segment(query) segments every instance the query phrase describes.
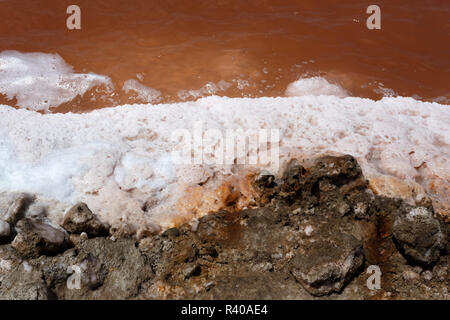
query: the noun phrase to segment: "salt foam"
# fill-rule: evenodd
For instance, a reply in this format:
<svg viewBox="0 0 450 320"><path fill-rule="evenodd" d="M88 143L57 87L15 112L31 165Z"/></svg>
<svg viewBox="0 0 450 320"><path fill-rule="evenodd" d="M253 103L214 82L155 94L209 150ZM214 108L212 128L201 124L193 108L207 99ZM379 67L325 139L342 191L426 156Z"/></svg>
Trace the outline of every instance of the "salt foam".
<svg viewBox="0 0 450 320"><path fill-rule="evenodd" d="M109 77L92 73L75 73L72 68L57 54L33 53L23 53L15 51L4 51L0 53L0 94L4 94L9 99L16 98L18 107L28 108L36 111L40 110L44 111L48 111L50 107L56 107L63 103L71 101L78 95L82 95L94 87L103 85L112 89L112 83Z"/></svg>
<svg viewBox="0 0 450 320"><path fill-rule="evenodd" d="M291 83L287 88L285 92L285 96L299 96L312 95L316 96L323 95L332 95L343 98L349 96L348 92L339 85L328 82L325 78L321 77L312 77L310 78L302 78L296 81Z"/></svg>

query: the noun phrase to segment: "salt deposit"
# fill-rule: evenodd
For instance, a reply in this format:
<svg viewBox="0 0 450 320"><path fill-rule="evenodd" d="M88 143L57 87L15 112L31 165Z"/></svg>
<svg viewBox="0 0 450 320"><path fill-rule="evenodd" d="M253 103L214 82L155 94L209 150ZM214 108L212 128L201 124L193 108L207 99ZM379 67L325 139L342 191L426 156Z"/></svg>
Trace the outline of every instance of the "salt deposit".
<svg viewBox="0 0 450 320"><path fill-rule="evenodd" d="M130 79L126 81L125 82L122 89L123 90L127 93L131 92L131 91L135 92L136 96L136 98L140 101L142 101L150 103L154 103L159 101L160 100L161 92L155 89L146 86L142 84L138 81L134 79Z"/></svg>
<svg viewBox="0 0 450 320"><path fill-rule="evenodd" d="M302 78L290 84L287 88L285 92L286 96L299 96L312 95L316 96L323 95L332 95L343 98L349 96L346 90L336 84L329 83L325 78L319 77L314 77L310 78Z"/></svg>
<svg viewBox="0 0 450 320"><path fill-rule="evenodd" d="M192 131L195 123L201 122L205 128L221 131L243 129L279 129L280 167L268 165L263 168L274 173L281 171L283 164L292 157L303 159L326 153L344 153L354 155L360 163L374 190L394 196L420 198L424 190L431 196L441 213L448 213L450 180L450 108L445 105L417 101L411 98L385 98L379 101L350 97L342 99L335 96L309 96L299 97L241 99L221 97L202 98L194 102L152 105L128 105L98 110L85 114L42 114L32 111L0 105L0 191L19 191L39 194L41 199L56 200L61 204L49 214L56 220L64 214L62 208L79 201L85 202L102 220L111 224L127 222L146 228L170 227L184 218L191 219L220 208L226 198L251 194L239 173L246 172L249 166L212 164L186 165L176 164L172 157L173 151L182 148L180 140L173 139L173 132L180 129ZM210 145L215 146L220 144L219 138ZM223 186L233 182L233 189ZM242 204L249 205L249 198Z"/></svg>
<svg viewBox="0 0 450 320"><path fill-rule="evenodd" d="M197 90L180 90L178 93L178 97L183 100L185 100L191 98L195 98L195 99L209 95L212 95L217 93L221 91L224 91L231 87L231 84L225 81L221 80L217 84L210 82L206 84L201 88Z"/></svg>
<svg viewBox="0 0 450 320"><path fill-rule="evenodd" d="M112 83L110 77L89 73L75 73L72 68L57 54L33 53L23 53L15 51L4 51L0 53L0 94L4 94L9 99L17 98L17 106L34 110L48 111L50 107L56 107L65 102L71 101L78 95L83 95L89 90L97 86L105 86L111 89Z"/></svg>

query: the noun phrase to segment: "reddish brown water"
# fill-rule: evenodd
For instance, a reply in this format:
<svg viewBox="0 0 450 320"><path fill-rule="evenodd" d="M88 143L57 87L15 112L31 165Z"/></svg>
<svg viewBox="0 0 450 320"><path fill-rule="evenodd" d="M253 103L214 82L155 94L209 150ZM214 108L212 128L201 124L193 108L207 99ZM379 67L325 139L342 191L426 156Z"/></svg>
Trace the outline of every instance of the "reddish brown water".
<svg viewBox="0 0 450 320"><path fill-rule="evenodd" d="M138 77L145 85L163 92L163 102L181 101L177 94L182 89L199 89L207 83L224 80L232 84L230 88L216 94L236 97L281 96L288 84L300 77L320 75L343 86L353 95L377 99L383 96L380 87L393 89L398 95L420 97L424 100L432 100L441 97L441 101L448 103L450 96L450 1L444 0L375 1L381 8L381 30L367 30L366 25L366 9L372 2L353 0L247 0L131 0L127 1L113 0L38 0L0 0L0 50L17 50L25 52L57 53L78 72L91 72L111 76L118 94L109 102L88 99L93 92L60 107L56 111L80 111L137 101L120 90L124 81ZM81 22L82 30L69 31L66 27L66 7L71 4L79 5L82 13Z"/></svg>

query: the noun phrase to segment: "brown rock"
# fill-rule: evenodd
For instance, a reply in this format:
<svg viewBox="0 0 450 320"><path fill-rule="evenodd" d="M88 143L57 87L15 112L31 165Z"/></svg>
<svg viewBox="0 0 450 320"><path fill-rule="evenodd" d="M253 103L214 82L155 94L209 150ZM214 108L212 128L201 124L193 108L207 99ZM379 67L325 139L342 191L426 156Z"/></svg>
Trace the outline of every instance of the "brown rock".
<svg viewBox="0 0 450 320"><path fill-rule="evenodd" d="M64 232L40 221L29 219L23 219L18 222L16 226L17 235L16 236L12 243L12 247L18 251L23 257L30 258L35 258L42 254L55 254L65 250L67 246L66 235Z"/></svg>
<svg viewBox="0 0 450 320"><path fill-rule="evenodd" d="M402 252L409 258L413 260L417 263L427 265L435 263L439 259L441 251L446 247L447 241L447 235L444 225L436 218L432 214L429 210L423 207L412 208L406 215L398 215L395 220L393 227L393 234Z"/></svg>
<svg viewBox="0 0 450 320"><path fill-rule="evenodd" d="M9 237L10 235L11 229L9 223L4 221L0 219L0 241Z"/></svg>
<svg viewBox="0 0 450 320"><path fill-rule="evenodd" d="M65 214L62 226L64 229L71 233L80 234L85 231L88 235L95 236L107 234L108 229L91 211L85 203L79 203L74 206Z"/></svg>
<svg viewBox="0 0 450 320"><path fill-rule="evenodd" d="M18 221L24 217L26 211L34 199L32 196L25 194L20 194L12 196L8 206L7 207L4 212L0 212L0 217L11 225L15 225Z"/></svg>
<svg viewBox="0 0 450 320"><path fill-rule="evenodd" d="M309 293L316 296L320 296L330 294L336 292L340 292L361 266L364 260L362 248L362 244L351 235L341 234L336 234L335 237L327 239L317 239L305 248L306 254L299 254L293 260L293 266L292 273L298 282L300 282Z"/></svg>
<svg viewBox="0 0 450 320"><path fill-rule="evenodd" d="M136 235L137 231L136 227L130 224L121 222L123 223L118 223L111 226L110 231L111 236L115 238L116 239L127 238L131 238Z"/></svg>

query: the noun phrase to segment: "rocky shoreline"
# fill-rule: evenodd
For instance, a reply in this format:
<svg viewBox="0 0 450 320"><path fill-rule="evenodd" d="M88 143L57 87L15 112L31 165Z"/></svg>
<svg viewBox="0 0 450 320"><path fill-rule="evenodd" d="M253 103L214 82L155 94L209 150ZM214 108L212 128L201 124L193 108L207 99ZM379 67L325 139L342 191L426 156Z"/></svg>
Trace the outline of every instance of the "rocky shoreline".
<svg viewBox="0 0 450 320"><path fill-rule="evenodd" d="M317 159L311 167L305 168L294 160L289 163L281 179L262 173L254 178L254 186L258 191L257 208L238 211L220 211L157 234L136 234L133 227L113 228L103 223L82 203L76 205L66 213L60 225L53 224L45 215L45 210L33 204L33 195L21 195L0 207L0 266L0 299L450 299L449 285L450 271L449 245L450 224L434 212L431 200L424 198L414 206L402 200L376 195L369 187L356 160L350 156L327 156ZM370 266L377 266L381 272L379 289L370 289L367 284Z"/></svg>

